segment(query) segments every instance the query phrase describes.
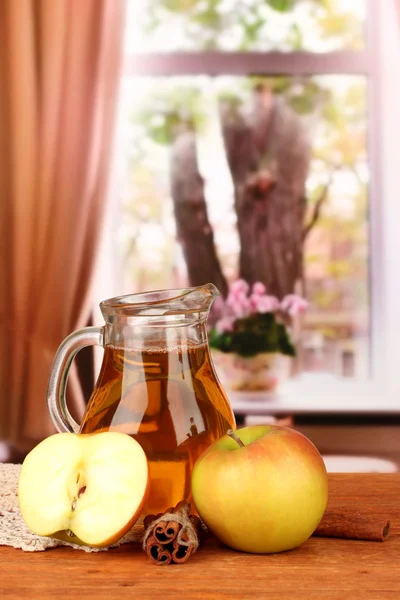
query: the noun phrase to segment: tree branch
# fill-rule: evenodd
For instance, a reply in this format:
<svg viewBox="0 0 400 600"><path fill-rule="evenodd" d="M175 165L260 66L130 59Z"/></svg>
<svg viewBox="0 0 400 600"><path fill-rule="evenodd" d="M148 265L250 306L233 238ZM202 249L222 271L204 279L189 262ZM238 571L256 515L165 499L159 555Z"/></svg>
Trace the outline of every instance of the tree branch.
<svg viewBox="0 0 400 600"><path fill-rule="evenodd" d="M316 201L312 215L309 222L305 227L303 231L303 242L305 240L319 219L322 207L327 198L329 189L332 182L333 176L333 172L332 172L328 181L321 191L321 193Z"/></svg>

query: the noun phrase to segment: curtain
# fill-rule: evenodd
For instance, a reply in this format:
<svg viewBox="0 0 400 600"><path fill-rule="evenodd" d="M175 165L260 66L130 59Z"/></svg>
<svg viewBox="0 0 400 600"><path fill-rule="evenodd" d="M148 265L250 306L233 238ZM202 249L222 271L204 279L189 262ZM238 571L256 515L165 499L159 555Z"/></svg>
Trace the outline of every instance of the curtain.
<svg viewBox="0 0 400 600"><path fill-rule="evenodd" d="M125 0L0 0L0 170L0 439L7 440L19 448L29 448L54 431L47 411L46 390L52 361L58 345L73 330L86 324L90 310L90 292L93 270L105 206L122 52ZM72 411L78 415L84 407L75 380Z"/></svg>

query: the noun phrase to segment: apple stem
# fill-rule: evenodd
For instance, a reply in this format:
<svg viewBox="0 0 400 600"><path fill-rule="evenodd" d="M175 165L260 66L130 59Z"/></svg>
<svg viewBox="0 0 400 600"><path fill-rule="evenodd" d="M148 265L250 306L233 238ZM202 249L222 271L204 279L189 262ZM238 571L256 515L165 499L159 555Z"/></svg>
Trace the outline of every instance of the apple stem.
<svg viewBox="0 0 400 600"><path fill-rule="evenodd" d="M231 429L227 431L227 435L228 435L234 440L235 440L240 447L244 447L245 445L242 441L236 434L232 429Z"/></svg>

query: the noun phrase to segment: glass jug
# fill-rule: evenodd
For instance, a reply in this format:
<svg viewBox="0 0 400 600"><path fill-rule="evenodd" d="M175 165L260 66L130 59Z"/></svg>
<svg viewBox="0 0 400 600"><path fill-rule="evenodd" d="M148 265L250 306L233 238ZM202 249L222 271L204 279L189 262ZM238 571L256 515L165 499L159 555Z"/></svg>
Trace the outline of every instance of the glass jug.
<svg viewBox="0 0 400 600"><path fill-rule="evenodd" d="M87 433L110 430L128 433L141 444L148 458L151 478L150 493L144 514L161 512L183 500L189 500L191 471L198 456L213 442L235 426L235 420L227 397L215 373L207 341L206 323L210 307L218 292L211 283L201 287L173 290L165 290L112 298L101 303L100 307L105 320L105 326L84 328L73 333L62 343L55 356L48 391L48 406L53 421L59 431ZM69 368L76 353L83 347L98 344L104 347L104 357L100 373L80 426L72 418L66 405L65 390Z"/></svg>

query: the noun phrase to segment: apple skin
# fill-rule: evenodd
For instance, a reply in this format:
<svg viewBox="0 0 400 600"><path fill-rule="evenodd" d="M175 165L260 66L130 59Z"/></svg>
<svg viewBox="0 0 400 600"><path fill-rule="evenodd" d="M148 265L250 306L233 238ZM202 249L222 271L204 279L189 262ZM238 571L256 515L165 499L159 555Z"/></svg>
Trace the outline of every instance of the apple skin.
<svg viewBox="0 0 400 600"><path fill-rule="evenodd" d="M307 540L316 528L325 511L328 498L328 480L324 462L318 451L309 439L291 428L271 425L259 425L239 429L234 433L245 443L243 448L227 434L214 443L197 459L192 474L192 497L198 513L212 533L230 548L253 553L273 553L289 550L297 547Z"/></svg>

